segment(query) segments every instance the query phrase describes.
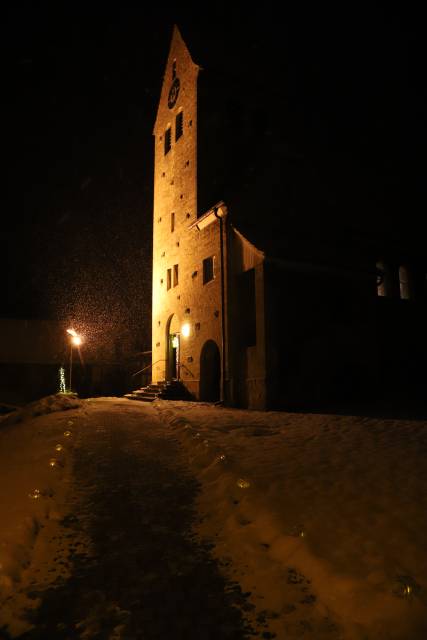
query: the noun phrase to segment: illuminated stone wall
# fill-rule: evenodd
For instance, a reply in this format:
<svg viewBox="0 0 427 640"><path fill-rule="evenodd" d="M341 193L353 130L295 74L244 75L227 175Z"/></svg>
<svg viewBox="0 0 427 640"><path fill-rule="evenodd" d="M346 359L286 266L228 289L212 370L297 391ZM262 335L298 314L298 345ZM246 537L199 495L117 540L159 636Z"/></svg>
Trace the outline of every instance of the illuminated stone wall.
<svg viewBox="0 0 427 640"><path fill-rule="evenodd" d="M165 379L167 375L166 365L168 344L168 334L180 332L183 324L190 324L190 333L189 337L180 336L181 378L191 392L198 396L200 373L200 354L203 344L208 340L213 340L221 351L221 294L219 248L220 223L216 218L201 231L195 225L197 218L197 80L199 68L194 64L178 30L175 27L166 67L154 131L155 146L153 241L152 372L153 382ZM203 259L214 256L214 279L203 285ZM179 81L179 93L174 105L169 101L171 88L177 77ZM182 111L182 135L176 140L176 117ZM171 130L171 149L165 154L165 135L169 126ZM178 284L174 286L174 265L178 265ZM168 269L171 269L172 286L168 289Z"/></svg>

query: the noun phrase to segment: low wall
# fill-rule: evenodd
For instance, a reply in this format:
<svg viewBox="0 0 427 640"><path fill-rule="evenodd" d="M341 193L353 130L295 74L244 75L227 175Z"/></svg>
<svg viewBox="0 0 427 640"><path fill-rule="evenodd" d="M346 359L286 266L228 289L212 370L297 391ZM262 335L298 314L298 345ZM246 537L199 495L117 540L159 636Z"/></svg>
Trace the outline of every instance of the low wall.
<svg viewBox="0 0 427 640"><path fill-rule="evenodd" d="M55 364L15 363L0 363L0 402L20 405L59 391L59 366ZM72 387L81 397L102 396L120 396L140 385L132 376L134 369L123 365L107 364L97 364L82 366L78 363L73 365L72 378ZM67 386L69 372L66 367L65 371Z"/></svg>

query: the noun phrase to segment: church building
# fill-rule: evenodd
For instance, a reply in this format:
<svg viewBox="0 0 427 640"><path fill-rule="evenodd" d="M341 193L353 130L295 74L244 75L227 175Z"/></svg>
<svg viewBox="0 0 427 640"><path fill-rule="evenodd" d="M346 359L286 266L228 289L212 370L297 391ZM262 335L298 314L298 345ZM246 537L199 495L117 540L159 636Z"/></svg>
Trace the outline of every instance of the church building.
<svg viewBox="0 0 427 640"><path fill-rule="evenodd" d="M177 379L182 381L195 398L209 401L222 400L233 402L245 396L244 405L262 408L266 405L266 363L263 297L263 254L245 238L229 223L227 207L223 201L213 202L211 207L203 212L198 209L197 153L198 129L197 87L199 68L193 61L177 27L175 27L165 73L154 131L155 144L153 254L152 359L153 382ZM238 305L234 280L237 276L241 277ZM244 311L240 307L240 300L244 297Z"/></svg>
<svg viewBox="0 0 427 640"><path fill-rule="evenodd" d="M382 378L383 354L379 332L387 342L388 329L377 309L382 290L375 262L345 253L346 260L319 260L304 242L305 252L296 252L290 237L275 231L275 220L269 220L269 210L257 210L257 225L245 225L245 212L250 206L250 201L238 212L215 187L217 176L225 172L225 152L218 162L218 171L208 175L211 164L203 159L222 152L216 137L207 138L204 133L209 117L208 109L201 105L203 94L200 85L201 68L194 61L176 25L173 32L153 134L155 149L153 226L152 375L152 382L179 380L195 400L222 401L227 404L255 409L297 408L321 405L328 406L340 401L369 398L377 392ZM219 104L209 100L212 109L220 108ZM321 251L323 245L319 240L315 249Z"/></svg>

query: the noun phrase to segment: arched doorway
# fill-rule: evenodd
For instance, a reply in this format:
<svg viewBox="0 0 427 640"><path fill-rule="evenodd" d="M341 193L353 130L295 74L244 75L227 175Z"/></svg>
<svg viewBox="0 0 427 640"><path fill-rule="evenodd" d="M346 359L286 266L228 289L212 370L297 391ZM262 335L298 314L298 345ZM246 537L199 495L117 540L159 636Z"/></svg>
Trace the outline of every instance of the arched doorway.
<svg viewBox="0 0 427 640"><path fill-rule="evenodd" d="M166 324L166 353L165 357L166 363L165 372L167 381L180 380L180 341L179 322L177 316L174 314L171 315Z"/></svg>
<svg viewBox="0 0 427 640"><path fill-rule="evenodd" d="M200 360L200 393L199 391L200 400L212 402L220 400L220 378L221 380L220 352L216 343L212 340L208 340L204 344L201 351Z"/></svg>

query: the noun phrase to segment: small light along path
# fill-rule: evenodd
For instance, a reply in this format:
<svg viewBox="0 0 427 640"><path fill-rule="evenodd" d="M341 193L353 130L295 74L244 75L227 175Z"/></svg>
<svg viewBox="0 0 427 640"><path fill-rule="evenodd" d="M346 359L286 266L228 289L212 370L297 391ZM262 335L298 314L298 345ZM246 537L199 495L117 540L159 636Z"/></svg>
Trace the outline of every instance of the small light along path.
<svg viewBox="0 0 427 640"><path fill-rule="evenodd" d="M19 636L25 640L89 638L102 639L214 640L276 637L265 627L253 629L245 613L253 608L239 584L225 578L211 552L212 545L198 538L191 528L198 518L195 503L199 488L186 463L178 442L159 420L152 406L120 399L97 399L85 403L84 409L76 414L61 445L73 439L73 447L69 449L71 472L66 516L61 519L52 566L66 565L67 571L59 574L55 582L41 589L35 584L31 595L40 604L28 613L33 628Z"/></svg>

